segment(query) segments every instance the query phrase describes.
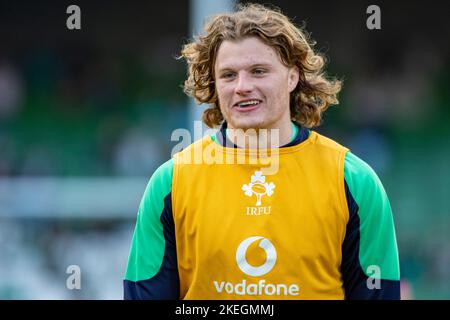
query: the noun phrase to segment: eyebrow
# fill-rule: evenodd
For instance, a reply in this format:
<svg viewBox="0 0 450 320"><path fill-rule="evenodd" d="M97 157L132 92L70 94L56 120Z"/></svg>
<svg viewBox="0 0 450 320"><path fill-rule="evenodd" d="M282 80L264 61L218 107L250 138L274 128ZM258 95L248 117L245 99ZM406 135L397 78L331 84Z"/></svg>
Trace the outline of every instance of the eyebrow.
<svg viewBox="0 0 450 320"><path fill-rule="evenodd" d="M259 63L252 64L248 66L245 66L244 69L249 69L261 67L266 68L270 68L272 65L269 63L261 62L257 62ZM218 72L230 71L235 69L238 68L234 65L224 65L223 67L219 67L218 70Z"/></svg>

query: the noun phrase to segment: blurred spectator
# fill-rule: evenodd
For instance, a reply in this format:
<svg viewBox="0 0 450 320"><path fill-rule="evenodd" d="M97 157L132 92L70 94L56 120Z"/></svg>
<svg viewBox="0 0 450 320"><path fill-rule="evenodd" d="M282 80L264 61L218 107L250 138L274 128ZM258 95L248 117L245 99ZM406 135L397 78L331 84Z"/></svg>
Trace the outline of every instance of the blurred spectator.
<svg viewBox="0 0 450 320"><path fill-rule="evenodd" d="M0 58L0 120L3 118L7 118L15 115L17 112L21 102L22 102L24 92L23 83L21 79L20 75L12 64L6 60Z"/></svg>
<svg viewBox="0 0 450 320"><path fill-rule="evenodd" d="M138 128L133 128L126 132L120 142L118 143L114 157L115 169L117 174L122 175L143 175L149 177L154 170L166 160L162 152L161 141L152 135L150 130L146 130L143 128L136 127Z"/></svg>

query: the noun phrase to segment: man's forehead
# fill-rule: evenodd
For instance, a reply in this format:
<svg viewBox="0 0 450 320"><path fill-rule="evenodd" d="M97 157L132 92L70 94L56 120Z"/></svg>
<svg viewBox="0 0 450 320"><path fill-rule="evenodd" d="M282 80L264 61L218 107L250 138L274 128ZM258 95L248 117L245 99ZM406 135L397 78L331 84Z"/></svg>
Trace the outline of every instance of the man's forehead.
<svg viewBox="0 0 450 320"><path fill-rule="evenodd" d="M256 66L270 66L278 63L279 58L274 48L264 44L261 40L253 38L242 39L244 40L232 41L226 40L221 44L217 53L216 62L216 67L218 70L240 68L246 68Z"/></svg>

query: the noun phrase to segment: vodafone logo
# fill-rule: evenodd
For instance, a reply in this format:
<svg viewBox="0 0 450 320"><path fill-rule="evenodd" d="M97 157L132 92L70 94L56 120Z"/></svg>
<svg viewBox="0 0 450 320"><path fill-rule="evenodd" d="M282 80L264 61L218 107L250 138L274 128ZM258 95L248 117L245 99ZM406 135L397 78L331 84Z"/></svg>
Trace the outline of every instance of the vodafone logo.
<svg viewBox="0 0 450 320"><path fill-rule="evenodd" d="M244 239L239 245L236 252L236 262L242 272L249 276L256 277L265 275L273 269L277 259L277 253L275 247L267 238L260 236L255 236ZM249 297L254 296L264 297L269 296L298 296L300 292L300 288L298 284L294 283L289 284L285 283L274 283L268 282L264 279L252 279L246 278L239 281L213 280L213 287L220 297L225 294L233 296L245 296ZM262 265L258 266L251 265L247 262L246 255L249 246L259 240L259 247L265 251L266 255L266 259Z"/></svg>
<svg viewBox="0 0 450 320"><path fill-rule="evenodd" d="M240 269L247 275L256 277L264 275L271 271L275 264L277 259L277 255L276 250L273 244L267 239L261 236L254 236L246 239L240 243L236 252L236 261ZM249 247L253 242L260 240L259 247L265 250L266 255L266 259L264 263L260 266L253 266L248 263L246 257L246 253Z"/></svg>

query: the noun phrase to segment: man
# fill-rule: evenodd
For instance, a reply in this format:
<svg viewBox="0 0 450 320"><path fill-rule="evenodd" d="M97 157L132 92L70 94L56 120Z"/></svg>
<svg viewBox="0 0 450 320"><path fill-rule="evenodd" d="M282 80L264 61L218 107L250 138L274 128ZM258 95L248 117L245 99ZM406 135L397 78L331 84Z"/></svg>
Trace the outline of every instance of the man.
<svg viewBox="0 0 450 320"><path fill-rule="evenodd" d="M124 283L124 299L399 299L399 265L394 225L389 201L378 177L368 165L339 144L309 129L320 124L321 114L332 104L336 104L341 82L328 80L323 73L324 59L314 52L303 31L297 28L280 12L257 5L245 5L236 12L218 15L206 27L206 33L184 47L182 54L189 66L189 74L184 90L200 102L211 104L202 117L209 127L221 126L219 131L192 144L160 167L152 176L141 201ZM269 137L267 152L275 155L276 170L267 170L267 165L251 143L252 138L257 137L256 149L263 150L262 136ZM192 155L207 150L218 160L234 154L232 162L200 163L192 161Z"/></svg>

